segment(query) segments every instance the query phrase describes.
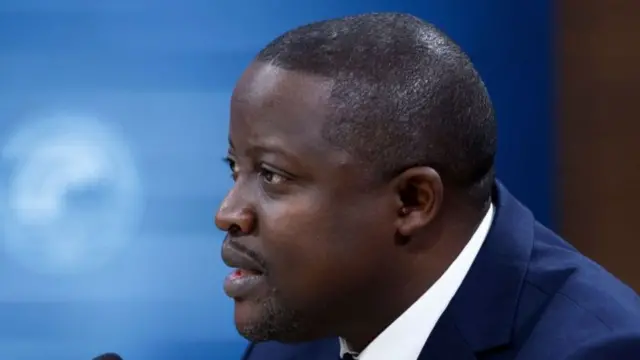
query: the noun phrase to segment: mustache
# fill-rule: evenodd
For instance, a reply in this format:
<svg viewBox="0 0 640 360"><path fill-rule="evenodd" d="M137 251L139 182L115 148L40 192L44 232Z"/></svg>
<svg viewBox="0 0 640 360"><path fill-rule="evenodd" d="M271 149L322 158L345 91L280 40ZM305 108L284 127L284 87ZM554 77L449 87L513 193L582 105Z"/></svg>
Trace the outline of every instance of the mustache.
<svg viewBox="0 0 640 360"><path fill-rule="evenodd" d="M263 256L259 253L240 242L237 238L233 237L234 236L227 235L224 240L227 245L228 246L241 253L242 253L253 260L265 270L267 270L267 266L266 261Z"/></svg>

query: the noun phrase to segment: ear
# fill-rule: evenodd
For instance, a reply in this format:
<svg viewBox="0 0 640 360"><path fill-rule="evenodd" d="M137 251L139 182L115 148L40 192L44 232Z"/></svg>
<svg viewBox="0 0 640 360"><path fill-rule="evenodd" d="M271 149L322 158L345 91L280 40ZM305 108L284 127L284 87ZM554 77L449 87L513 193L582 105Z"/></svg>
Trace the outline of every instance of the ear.
<svg viewBox="0 0 640 360"><path fill-rule="evenodd" d="M397 205L397 212L396 227L399 234L404 237L409 237L417 231L432 222L440 210L443 200L444 187L440 176L433 168L427 167L415 167L407 170L396 177L394 181L394 189L396 193Z"/></svg>

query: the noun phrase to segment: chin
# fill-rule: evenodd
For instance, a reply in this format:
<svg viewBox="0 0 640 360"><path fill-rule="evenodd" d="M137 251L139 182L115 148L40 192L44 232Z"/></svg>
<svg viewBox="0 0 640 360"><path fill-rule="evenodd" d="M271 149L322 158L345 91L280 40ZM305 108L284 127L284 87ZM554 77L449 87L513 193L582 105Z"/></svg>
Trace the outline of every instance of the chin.
<svg viewBox="0 0 640 360"><path fill-rule="evenodd" d="M302 326L301 317L297 316L296 312L284 310L282 307L274 306L276 303L269 301L264 303L260 303L247 301L236 301L235 308L235 325L239 334L250 342L255 342L276 341L284 343L298 343L313 340L319 338L309 331L312 327L308 327Z"/></svg>
<svg viewBox="0 0 640 360"><path fill-rule="evenodd" d="M276 342L287 344L293 344L311 341L321 338L320 336L312 336L308 333L292 331L274 331L274 329L267 329L260 327L247 327L239 328L238 326L238 333L244 338L250 342L254 343L275 341Z"/></svg>
<svg viewBox="0 0 640 360"><path fill-rule="evenodd" d="M236 328L241 335L245 336L245 333L251 332L251 329L258 327L260 323L262 323L265 316L264 305L248 300L236 300L234 308L234 320Z"/></svg>

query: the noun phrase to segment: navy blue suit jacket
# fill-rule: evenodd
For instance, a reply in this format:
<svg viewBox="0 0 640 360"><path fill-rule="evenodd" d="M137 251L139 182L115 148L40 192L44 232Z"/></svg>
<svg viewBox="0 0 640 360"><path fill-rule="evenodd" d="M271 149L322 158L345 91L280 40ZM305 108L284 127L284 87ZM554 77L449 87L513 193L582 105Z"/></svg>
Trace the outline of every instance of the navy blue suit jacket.
<svg viewBox="0 0 640 360"><path fill-rule="evenodd" d="M496 214L488 237L465 280L431 334L418 360L640 360L640 299L633 291L548 229L536 222L531 212L516 200L502 185L498 184L494 192ZM336 337L293 345L270 342L249 344L243 360L334 360L339 358L339 345Z"/></svg>

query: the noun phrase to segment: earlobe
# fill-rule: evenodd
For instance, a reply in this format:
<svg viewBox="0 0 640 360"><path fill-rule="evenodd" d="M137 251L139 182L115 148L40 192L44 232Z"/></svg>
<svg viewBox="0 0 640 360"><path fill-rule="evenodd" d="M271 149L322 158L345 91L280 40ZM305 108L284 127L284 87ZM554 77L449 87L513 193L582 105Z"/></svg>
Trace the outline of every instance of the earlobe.
<svg viewBox="0 0 640 360"><path fill-rule="evenodd" d="M396 190L398 202L397 230L400 236L409 237L420 229L425 227L433 221L440 209L443 198L443 185L440 176L433 168L427 167L416 167L407 170L401 174L396 179Z"/></svg>

